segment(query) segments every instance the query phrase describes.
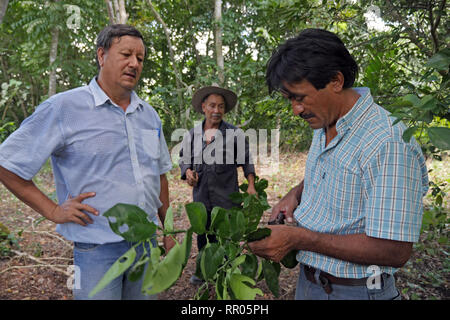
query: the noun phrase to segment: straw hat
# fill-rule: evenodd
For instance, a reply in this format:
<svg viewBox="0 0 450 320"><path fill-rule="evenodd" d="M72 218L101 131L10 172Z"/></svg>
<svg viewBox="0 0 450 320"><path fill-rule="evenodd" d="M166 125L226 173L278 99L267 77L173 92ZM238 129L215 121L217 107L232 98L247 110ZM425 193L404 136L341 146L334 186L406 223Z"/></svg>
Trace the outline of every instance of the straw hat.
<svg viewBox="0 0 450 320"><path fill-rule="evenodd" d="M214 94L218 94L223 96L225 101L226 107L225 114L234 108L237 102L237 95L233 91L219 87L217 84L212 84L214 85L204 87L196 91L192 99L192 104L195 110L200 113L203 113L202 108L202 102L207 95Z"/></svg>

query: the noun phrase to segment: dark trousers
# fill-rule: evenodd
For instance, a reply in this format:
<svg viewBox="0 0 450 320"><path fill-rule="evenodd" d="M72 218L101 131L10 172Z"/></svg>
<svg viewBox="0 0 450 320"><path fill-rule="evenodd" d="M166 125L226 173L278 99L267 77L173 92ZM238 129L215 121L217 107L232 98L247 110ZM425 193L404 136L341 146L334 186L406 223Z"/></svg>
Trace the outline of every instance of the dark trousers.
<svg viewBox="0 0 450 320"><path fill-rule="evenodd" d="M197 235L197 245L199 253L200 251L207 243L207 238L211 244L218 241L214 235L209 235L203 234L201 235ZM209 229L211 222L211 211L208 210L207 213L207 220L206 229Z"/></svg>

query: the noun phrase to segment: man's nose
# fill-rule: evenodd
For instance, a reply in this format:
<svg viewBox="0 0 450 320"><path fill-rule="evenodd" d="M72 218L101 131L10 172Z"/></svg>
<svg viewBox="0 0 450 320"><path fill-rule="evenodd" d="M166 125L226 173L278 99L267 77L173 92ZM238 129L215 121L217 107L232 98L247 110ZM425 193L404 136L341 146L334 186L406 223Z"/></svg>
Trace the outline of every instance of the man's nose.
<svg viewBox="0 0 450 320"><path fill-rule="evenodd" d="M292 99L291 102L292 110L294 114L294 115L298 115L304 112L304 108L302 103L298 102L294 99Z"/></svg>
<svg viewBox="0 0 450 320"><path fill-rule="evenodd" d="M129 60L129 66L133 68L137 69L139 65L139 61L137 57L133 55L130 55Z"/></svg>

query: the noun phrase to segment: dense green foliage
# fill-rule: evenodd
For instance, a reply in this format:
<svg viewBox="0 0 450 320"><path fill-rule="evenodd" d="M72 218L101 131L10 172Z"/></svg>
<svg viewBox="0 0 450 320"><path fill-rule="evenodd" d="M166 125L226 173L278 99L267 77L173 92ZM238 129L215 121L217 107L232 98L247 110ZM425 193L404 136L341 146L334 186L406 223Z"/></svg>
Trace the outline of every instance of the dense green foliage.
<svg viewBox="0 0 450 320"><path fill-rule="evenodd" d="M258 295L264 295L260 289L254 287L257 282L264 280L273 294L278 297L279 286L278 281L281 265L264 259L259 259L248 250L248 242L259 240L270 235L270 228L257 228L265 210L269 208L265 191L269 181L255 177L255 187L258 195L250 195L246 192L248 185L244 183L239 187L243 192L236 192L231 195L233 201L239 206L228 210L218 207L213 208L211 215L211 225L207 227L207 214L205 206L198 202L188 203L185 207L191 226L186 230L173 230L173 210L168 210L163 229L148 220L146 213L136 206L118 203L104 214L108 219L113 231L128 241L137 243L113 264L91 293L92 297L110 282L131 268L128 278L131 282L143 278L142 291L148 294L156 294L168 289L178 280L190 256L193 233L213 235L219 240L213 243L207 242L206 246L198 253L196 275L206 281L199 288L195 298L200 299L209 299L210 287L214 288L215 299L236 299L253 300ZM158 245L148 252L145 244L161 243L157 237L172 236L178 233L184 233L183 241L178 243L164 256L165 249ZM135 249L139 246L143 246L143 254L138 258ZM296 263L282 261L285 266L293 267ZM149 261L147 269L143 266Z"/></svg>
<svg viewBox="0 0 450 320"><path fill-rule="evenodd" d="M399 98L404 96L413 106L420 107L409 95L415 95L419 101L435 96L437 102L436 108L428 107L426 126L448 126L448 61L441 59L449 54L445 47L449 40L446 1L361 1L339 0L330 1L306 0L223 1L221 22L213 20L214 0L172 0L158 1L138 0L125 2L130 24L139 28L144 34L149 51L138 92L156 108L162 119L167 140L173 145L170 136L175 128L190 128L201 116L193 111L190 101L194 90L204 85L218 82L214 30L218 23L222 28L222 39L225 64L225 85L239 94L239 105L227 116L229 121L247 128L281 129L281 145L304 150L310 145L311 131L305 122L293 116L287 103L278 97L268 95L264 80L265 66L274 48L285 39L308 27L324 28L337 33L344 41L361 67L357 85L369 86L377 102L387 108L392 108ZM11 0L0 29L1 38L0 55L0 79L2 92L0 102L0 126L2 140L9 133L47 97L49 83L48 76L51 70L56 70L58 92L85 84L96 74L95 59L95 35L109 22L105 3L101 1L75 0L47 0L27 1ZM57 57L53 64L48 63L54 28L59 30ZM74 28L69 27L74 17L69 5L78 7L80 12L79 25ZM379 19L382 28L374 29L369 22ZM406 121L416 119L412 110L409 117L401 116ZM158 20L149 5L153 6L163 21ZM5 129L5 123L15 123ZM426 63L433 56L434 62Z"/></svg>

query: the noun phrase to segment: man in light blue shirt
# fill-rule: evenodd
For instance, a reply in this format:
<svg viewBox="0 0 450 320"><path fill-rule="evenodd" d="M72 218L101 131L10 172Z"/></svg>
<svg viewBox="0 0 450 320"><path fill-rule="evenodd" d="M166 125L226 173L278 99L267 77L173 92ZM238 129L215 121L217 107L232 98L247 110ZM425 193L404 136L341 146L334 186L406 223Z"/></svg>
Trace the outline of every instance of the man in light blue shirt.
<svg viewBox="0 0 450 320"><path fill-rule="evenodd" d="M57 224L57 231L67 239L74 242L75 283L82 284L73 290L75 299L86 299L88 294L114 262L132 246L111 230L107 218L101 215L117 203L135 204L148 213L150 220L158 224L158 218L163 223L169 203L168 184L165 174L173 167L163 133L161 121L155 110L138 96L133 90L138 82L143 66L146 50L142 36L135 28L125 25L113 25L105 28L97 37L97 61L100 73L88 85L55 95L42 103L0 147L0 179L16 196L45 217ZM92 298L97 299L145 299L141 292L140 283L130 283L124 274ZM50 156L51 158L59 204L53 202L35 186L31 180ZM171 249L174 240L164 239L166 249Z"/></svg>
<svg viewBox="0 0 450 320"><path fill-rule="evenodd" d="M297 226L269 226L272 230L271 236L260 241L250 244L252 252L278 262L293 249L297 252L296 257L301 267L296 292L296 299L400 299L393 275L397 268L403 266L410 257L413 243L418 241L422 219L423 207L422 198L428 190L428 178L424 158L418 144L413 139L409 144L403 141L402 136L405 126L401 123L393 125L394 120L387 111L375 103L368 88L352 88L357 72L357 65L340 39L331 32L318 29L306 29L295 38L289 40L279 47L269 62L266 77L270 91L277 90L292 103L293 113L305 119L315 132L306 165L304 180L294 188L273 207L271 221L282 213L290 223L294 218Z"/></svg>

